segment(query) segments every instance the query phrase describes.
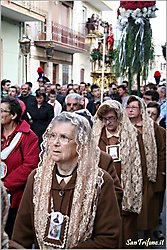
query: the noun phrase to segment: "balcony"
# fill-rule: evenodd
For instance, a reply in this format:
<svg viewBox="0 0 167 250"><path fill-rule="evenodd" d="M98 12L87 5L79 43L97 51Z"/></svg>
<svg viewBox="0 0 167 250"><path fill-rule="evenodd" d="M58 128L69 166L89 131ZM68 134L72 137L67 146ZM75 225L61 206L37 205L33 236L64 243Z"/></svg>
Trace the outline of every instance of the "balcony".
<svg viewBox="0 0 167 250"><path fill-rule="evenodd" d="M89 48L85 43L85 36L82 34L66 27L56 23L52 23L51 32L51 39L48 39L45 31L41 32L42 31L38 31L38 34L36 38L35 39L34 43L36 46L46 48L49 43L53 43L51 44L54 45L54 50L55 50L72 54L75 53L81 53L86 52L90 49Z"/></svg>
<svg viewBox="0 0 167 250"><path fill-rule="evenodd" d="M45 4L37 1L17 1L7 0L9 1L4 0L6 1L1 1L1 15L3 16L19 22L34 21L40 21L44 22L47 14L45 11Z"/></svg>

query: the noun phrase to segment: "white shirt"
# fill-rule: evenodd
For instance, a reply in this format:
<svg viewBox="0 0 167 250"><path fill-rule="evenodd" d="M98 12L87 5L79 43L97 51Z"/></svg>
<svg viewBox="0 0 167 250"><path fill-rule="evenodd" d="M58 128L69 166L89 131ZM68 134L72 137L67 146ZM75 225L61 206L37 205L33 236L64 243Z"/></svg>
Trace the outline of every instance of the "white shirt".
<svg viewBox="0 0 167 250"><path fill-rule="evenodd" d="M106 135L108 139L114 136L115 137L119 138L120 136L120 131L118 128L114 133L110 133L107 129L106 127Z"/></svg>
<svg viewBox="0 0 167 250"><path fill-rule="evenodd" d="M55 117L61 113L62 109L62 107L60 103L59 103L56 99L54 103L51 103L49 99L48 103L54 107L54 117Z"/></svg>

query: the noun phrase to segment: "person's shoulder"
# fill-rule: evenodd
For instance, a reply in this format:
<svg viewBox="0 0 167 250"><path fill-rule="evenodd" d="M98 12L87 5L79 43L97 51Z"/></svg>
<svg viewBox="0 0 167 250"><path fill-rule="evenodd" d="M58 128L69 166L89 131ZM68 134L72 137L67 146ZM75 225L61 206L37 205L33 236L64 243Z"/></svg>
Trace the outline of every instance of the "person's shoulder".
<svg viewBox="0 0 167 250"><path fill-rule="evenodd" d="M33 143L33 149L37 148L35 149L39 150L38 145L38 140L39 140L37 135L30 129L27 133L25 133L22 141L24 146L25 144L27 148L31 149ZM36 151L33 152L36 153Z"/></svg>
<svg viewBox="0 0 167 250"><path fill-rule="evenodd" d="M154 127L155 131L161 131L163 134L163 132L166 133L166 132L165 128L162 127L155 122L154 123Z"/></svg>
<svg viewBox="0 0 167 250"><path fill-rule="evenodd" d="M166 129L163 127L159 125L158 124L158 128L160 132L163 136L166 136Z"/></svg>
<svg viewBox="0 0 167 250"><path fill-rule="evenodd" d="M35 101L36 99L35 95L30 94L28 97L29 99Z"/></svg>
<svg viewBox="0 0 167 250"><path fill-rule="evenodd" d="M108 154L105 152L101 150L100 156L99 167L100 167L105 170L107 171L108 167L108 166L112 161L112 157Z"/></svg>
<svg viewBox="0 0 167 250"><path fill-rule="evenodd" d="M50 107L54 108L53 107L50 103L46 102L45 103L46 106L52 108Z"/></svg>
<svg viewBox="0 0 167 250"><path fill-rule="evenodd" d="M103 183L106 184L108 183L109 185L113 185L113 180L111 176L106 170L99 168L99 170L101 173L101 175L103 179Z"/></svg>
<svg viewBox="0 0 167 250"><path fill-rule="evenodd" d="M34 168L28 176L27 180L27 184L28 186L32 186L34 182L35 175L37 171L37 168L35 168L35 170Z"/></svg>
<svg viewBox="0 0 167 250"><path fill-rule="evenodd" d="M18 131L23 133L24 135L23 142L25 139L25 141L30 138L34 140L38 140L38 136L32 131L29 124L24 120L21 122L21 124Z"/></svg>
<svg viewBox="0 0 167 250"><path fill-rule="evenodd" d="M53 107L50 103L46 102L43 104L43 107L47 107L45 108L53 110Z"/></svg>
<svg viewBox="0 0 167 250"><path fill-rule="evenodd" d="M166 138L166 129L162 127L155 122L154 121L154 126L155 136L157 140L165 140Z"/></svg>
<svg viewBox="0 0 167 250"><path fill-rule="evenodd" d="M165 129L166 132L166 127L165 118L163 118L159 121L159 125L164 129Z"/></svg>
<svg viewBox="0 0 167 250"><path fill-rule="evenodd" d="M60 100L65 99L65 96L63 94L59 93L56 94L56 99L62 99Z"/></svg>
<svg viewBox="0 0 167 250"><path fill-rule="evenodd" d="M56 105L57 105L61 107L62 107L59 101L57 100L55 100Z"/></svg>
<svg viewBox="0 0 167 250"><path fill-rule="evenodd" d="M38 140L38 137L33 130L30 129L29 132L29 136L33 138Z"/></svg>
<svg viewBox="0 0 167 250"><path fill-rule="evenodd" d="M37 106L36 97L30 94L27 98L27 103L29 104L27 104L29 109L33 108L32 109L35 107L33 106ZM24 101L24 96L23 99L20 99ZM26 98L25 97L25 99L26 99Z"/></svg>
<svg viewBox="0 0 167 250"><path fill-rule="evenodd" d="M29 181L33 181L35 175L37 171L37 168L36 168L32 170L28 177Z"/></svg>
<svg viewBox="0 0 167 250"><path fill-rule="evenodd" d="M88 104L87 102L87 107L89 107L93 106L94 102L94 100L89 100Z"/></svg>
<svg viewBox="0 0 167 250"><path fill-rule="evenodd" d="M19 123L18 129L17 127L17 132L28 133L29 133L30 129L30 125L24 120L20 120L22 121Z"/></svg>

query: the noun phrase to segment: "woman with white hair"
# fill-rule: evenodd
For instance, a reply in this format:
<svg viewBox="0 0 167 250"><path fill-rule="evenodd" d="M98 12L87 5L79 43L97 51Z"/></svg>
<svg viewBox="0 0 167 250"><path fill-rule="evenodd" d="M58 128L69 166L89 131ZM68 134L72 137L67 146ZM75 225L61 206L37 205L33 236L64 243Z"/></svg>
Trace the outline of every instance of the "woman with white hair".
<svg viewBox="0 0 167 250"><path fill-rule="evenodd" d="M27 248L31 248L34 243L36 248L44 249L65 248L118 248L119 231L121 222L120 219L119 210L113 185L113 180L107 173L98 167L100 156L100 152L99 148L95 146L94 139L91 134L91 128L86 118L74 113L63 112L52 120L44 135L42 147L43 149L40 155L40 162L38 168L30 175L18 214L15 225L12 239Z"/></svg>

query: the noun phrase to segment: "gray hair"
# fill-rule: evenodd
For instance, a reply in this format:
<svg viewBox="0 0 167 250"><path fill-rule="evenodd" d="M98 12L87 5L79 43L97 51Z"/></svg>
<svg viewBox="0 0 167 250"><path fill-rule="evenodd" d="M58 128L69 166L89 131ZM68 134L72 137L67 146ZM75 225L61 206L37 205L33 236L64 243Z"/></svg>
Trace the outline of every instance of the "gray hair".
<svg viewBox="0 0 167 250"><path fill-rule="evenodd" d="M77 93L71 93L67 95L65 99L65 103L67 104L68 97L69 98L76 99L79 104L81 104L81 96Z"/></svg>
<svg viewBox="0 0 167 250"><path fill-rule="evenodd" d="M91 128L88 120L84 117L74 112L72 113L64 111L54 118L48 127L44 135L43 134L43 138L47 137L50 130L52 130L52 129L57 122L63 122L65 123L69 122L73 125L75 126L75 135L76 143L79 145L84 145L88 143L89 140L90 142L91 132Z"/></svg>

